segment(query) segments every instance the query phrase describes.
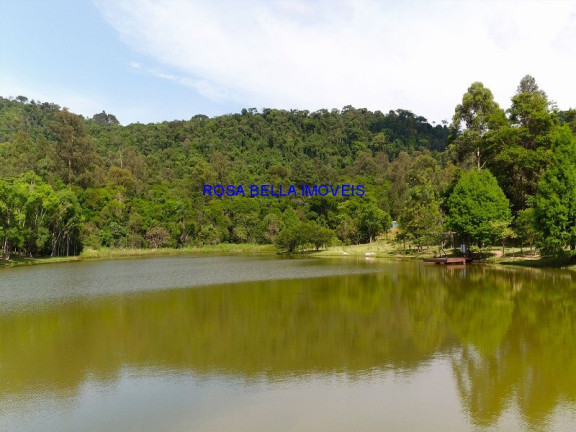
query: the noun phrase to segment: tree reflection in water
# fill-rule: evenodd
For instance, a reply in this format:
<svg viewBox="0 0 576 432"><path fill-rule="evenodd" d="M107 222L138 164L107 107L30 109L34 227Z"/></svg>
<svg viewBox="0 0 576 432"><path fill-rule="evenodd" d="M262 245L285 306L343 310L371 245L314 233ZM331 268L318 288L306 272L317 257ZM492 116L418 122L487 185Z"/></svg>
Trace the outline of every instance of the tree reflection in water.
<svg viewBox="0 0 576 432"><path fill-rule="evenodd" d="M187 371L208 375L229 375L246 379L275 381L292 376L343 373L358 381L370 370L393 371L409 375L439 358L450 358L455 383L460 399L472 423L481 426L494 425L510 406L516 406L528 426L543 426L561 402L576 406L576 287L569 272L484 267L476 265L454 269L408 263L383 264L382 272L310 279L252 282L61 301L7 311L0 316L0 395L23 398L38 392L77 393L88 377L112 384L125 368Z"/></svg>

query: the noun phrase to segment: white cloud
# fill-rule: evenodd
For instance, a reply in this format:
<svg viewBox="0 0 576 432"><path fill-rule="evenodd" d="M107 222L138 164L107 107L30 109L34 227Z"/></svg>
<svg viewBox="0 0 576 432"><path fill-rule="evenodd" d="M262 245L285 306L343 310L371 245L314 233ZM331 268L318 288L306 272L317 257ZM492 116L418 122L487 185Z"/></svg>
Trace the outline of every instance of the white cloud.
<svg viewBox="0 0 576 432"><path fill-rule="evenodd" d="M96 0L96 4L107 20L118 32L122 40L167 71L154 73L182 84L215 101L231 101L244 106L315 109L351 105L383 110L405 108L433 120L449 119L462 95L473 81L481 81L492 90L500 104L507 107L521 77L529 72L562 109L576 104L576 88L573 84L576 3L568 2L444 2L280 1L275 2L249 1Z"/></svg>
<svg viewBox="0 0 576 432"><path fill-rule="evenodd" d="M224 102L230 99L234 99L238 100L238 97L234 98L229 90L225 88L203 79L193 79L185 76L181 76L165 72L152 68L146 68L147 72L159 78L175 82L182 85L190 88L209 99L218 102ZM137 69L139 69L143 66L138 65Z"/></svg>

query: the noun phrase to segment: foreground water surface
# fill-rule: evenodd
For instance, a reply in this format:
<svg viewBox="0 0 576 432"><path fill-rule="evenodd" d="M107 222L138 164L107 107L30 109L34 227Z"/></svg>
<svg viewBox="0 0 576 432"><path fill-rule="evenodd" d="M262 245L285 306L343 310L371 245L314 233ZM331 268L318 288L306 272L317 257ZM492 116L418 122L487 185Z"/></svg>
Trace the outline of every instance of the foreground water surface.
<svg viewBox="0 0 576 432"><path fill-rule="evenodd" d="M502 268L474 265L463 268L350 258L336 259L287 259L244 257L172 257L47 265L0 270L0 431L395 431L576 430L576 275L569 271Z"/></svg>

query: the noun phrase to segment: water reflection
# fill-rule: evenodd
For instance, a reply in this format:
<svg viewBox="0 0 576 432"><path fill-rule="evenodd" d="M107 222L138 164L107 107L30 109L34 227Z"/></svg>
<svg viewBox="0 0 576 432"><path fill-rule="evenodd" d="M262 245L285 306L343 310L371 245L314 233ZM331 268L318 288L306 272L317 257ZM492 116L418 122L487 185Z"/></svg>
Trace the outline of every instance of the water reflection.
<svg viewBox="0 0 576 432"><path fill-rule="evenodd" d="M475 423L482 425L492 425L511 403L517 404L526 422L531 425L545 427L558 406L569 403L573 412L576 400L576 292L572 274L567 273L530 271L490 272L486 270L478 273L483 277L470 289L459 287L447 289L449 293L446 304L451 323L463 346L461 353L453 358L453 366L459 392ZM462 319L465 312L470 316L468 320Z"/></svg>
<svg viewBox="0 0 576 432"><path fill-rule="evenodd" d="M408 263L368 264L379 272L347 274L338 269L338 276L289 280L270 280L181 289L139 292L133 290L95 297L72 297L31 307L10 309L0 314L0 401L26 400L46 392L70 399L80 395L87 383L99 382L102 387L115 386L127 369L147 377L192 374L197 378L238 380L254 388L265 383L313 381L329 381L341 375L351 382L371 384L390 373L397 377L435 376L448 363L452 381L444 380L434 392L441 401L452 387L460 400L447 403L455 416L462 408L472 426L489 427L500 424L512 407L530 428L546 428L559 410L567 417L576 405L576 290L571 272L501 269L476 266L454 269ZM389 384L378 397L394 397ZM415 401L404 415L421 408ZM323 262L325 268L335 263Z"/></svg>

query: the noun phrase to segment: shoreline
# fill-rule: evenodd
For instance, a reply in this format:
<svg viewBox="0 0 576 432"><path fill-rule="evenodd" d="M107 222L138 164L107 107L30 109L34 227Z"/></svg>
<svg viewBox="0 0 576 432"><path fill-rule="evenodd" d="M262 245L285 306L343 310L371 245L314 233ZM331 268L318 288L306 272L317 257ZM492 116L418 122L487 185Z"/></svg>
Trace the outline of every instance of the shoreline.
<svg viewBox="0 0 576 432"><path fill-rule="evenodd" d="M241 255L245 254L256 255L277 255L278 251L273 244L224 244L199 247L150 249L138 248L107 248L97 249L87 248L79 256L58 257L18 258L0 262L0 269L34 265L96 260L109 260L126 258L155 257L187 255L220 254ZM402 254L389 243L381 242L367 244L340 246L333 246L323 250L302 252L295 254L318 258L351 257L359 257L405 261L420 261L425 258L433 257L433 253L429 252ZM475 261L476 263L509 267L532 268L550 268L576 270L576 266L570 263L567 258L543 258L538 255L512 257L508 256L503 257L499 256L490 257Z"/></svg>
<svg viewBox="0 0 576 432"><path fill-rule="evenodd" d="M495 253L495 255L479 259L475 259L474 263L486 265L498 265L508 267L531 268L546 268L555 269L576 270L576 264L571 264L569 258L542 257L538 254L520 255L519 249L515 248L507 248L507 254L503 257L499 255L502 248L495 247L486 250L486 253ZM331 247L325 250L310 253L309 255L319 257L333 257L344 256L399 260L404 261L420 261L426 258L433 258L434 254L429 251L418 253L403 254L387 243L375 243L370 244L354 245ZM508 256L512 252L519 256Z"/></svg>
<svg viewBox="0 0 576 432"><path fill-rule="evenodd" d="M276 248L270 244L265 245L253 244L221 244L211 246L183 248L165 248L155 249L133 248L106 248L98 249L86 248L79 256L56 257L22 258L11 259L6 261L0 261L0 269L34 265L61 263L79 261L104 260L110 260L126 258L151 257L173 256L186 255L221 254L239 255L244 254L249 254L254 255L259 254L266 255L276 253Z"/></svg>

